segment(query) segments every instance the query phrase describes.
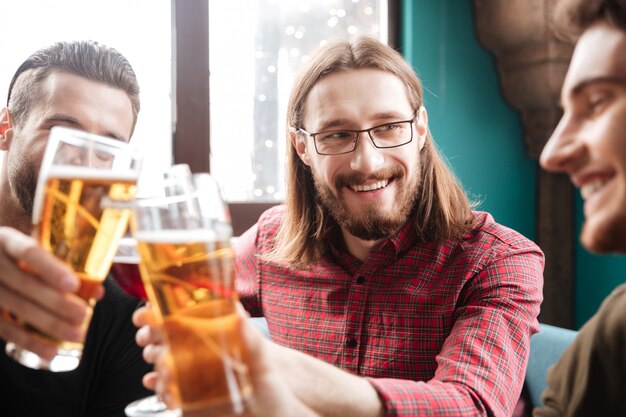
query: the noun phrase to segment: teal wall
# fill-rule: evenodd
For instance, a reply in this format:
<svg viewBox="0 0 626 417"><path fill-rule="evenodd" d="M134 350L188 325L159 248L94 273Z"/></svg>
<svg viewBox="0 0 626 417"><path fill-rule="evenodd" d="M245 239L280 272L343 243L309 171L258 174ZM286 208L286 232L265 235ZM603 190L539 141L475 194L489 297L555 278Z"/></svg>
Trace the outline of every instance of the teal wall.
<svg viewBox="0 0 626 417"><path fill-rule="evenodd" d="M471 197L481 202L479 208L492 213L497 221L514 229L535 241L535 199L537 163L525 157L521 125L518 114L503 100L493 56L480 45L474 31L472 0L404 0L402 4L402 24L401 49L420 77L425 88L425 102L429 116L430 128L437 143ZM592 255L578 244L576 250L575 323L578 328L596 311L602 301L613 288L626 280L626 256ZM578 197L576 204L577 237L583 220L581 201Z"/></svg>
<svg viewBox="0 0 626 417"><path fill-rule="evenodd" d="M422 80L425 91L425 104L428 112L430 128L436 142L473 200L480 201L479 209L490 212L498 222L513 228L531 239L535 239L535 204L536 162L525 157L523 136L518 114L503 100L493 58L478 42L473 25L472 1L444 0L403 1L401 49Z"/></svg>

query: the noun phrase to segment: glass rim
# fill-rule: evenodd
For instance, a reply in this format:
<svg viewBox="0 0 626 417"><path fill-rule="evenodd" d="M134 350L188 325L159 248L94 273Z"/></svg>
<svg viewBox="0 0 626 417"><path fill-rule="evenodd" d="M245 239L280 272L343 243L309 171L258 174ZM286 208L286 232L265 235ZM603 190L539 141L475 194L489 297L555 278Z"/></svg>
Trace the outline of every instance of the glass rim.
<svg viewBox="0 0 626 417"><path fill-rule="evenodd" d="M159 206L180 203L193 199L197 199L201 195L203 190L194 190L192 191L168 196L164 195L158 196L149 196L137 197L127 203L131 208L141 208Z"/></svg>
<svg viewBox="0 0 626 417"><path fill-rule="evenodd" d="M50 139L59 142L64 142L74 146L81 146L85 143L90 141L117 149L120 149L129 152L134 159L143 159L143 155L139 152L138 148L128 142L127 142L110 137L78 129L62 126L53 126L50 131Z"/></svg>

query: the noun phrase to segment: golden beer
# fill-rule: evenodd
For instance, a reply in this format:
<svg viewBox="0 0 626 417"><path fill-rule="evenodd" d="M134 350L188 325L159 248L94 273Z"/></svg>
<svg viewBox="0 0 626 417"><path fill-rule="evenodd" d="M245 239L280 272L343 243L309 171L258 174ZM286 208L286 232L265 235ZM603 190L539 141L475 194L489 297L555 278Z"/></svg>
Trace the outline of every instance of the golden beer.
<svg viewBox="0 0 626 417"><path fill-rule="evenodd" d="M77 295L93 304L94 292L108 274L118 242L125 233L130 215L130 209L113 208L111 203L133 200L135 194L137 177L117 176L113 172L92 170L81 167L64 167L60 170L50 169L42 196L40 215L34 225L34 235L44 248L66 263L76 273L80 280L80 286ZM82 349L82 343L59 341L60 349ZM85 326L90 324L87 318Z"/></svg>
<svg viewBox="0 0 626 417"><path fill-rule="evenodd" d="M206 230L178 231L140 232L136 236L142 261L140 266L149 299L158 307L176 373L177 393L181 408L188 411L202 409L213 412L242 413L252 393L245 353L242 347L237 329L239 318L236 312L237 295L234 289L234 270L231 250L228 245L211 239L210 231Z"/></svg>

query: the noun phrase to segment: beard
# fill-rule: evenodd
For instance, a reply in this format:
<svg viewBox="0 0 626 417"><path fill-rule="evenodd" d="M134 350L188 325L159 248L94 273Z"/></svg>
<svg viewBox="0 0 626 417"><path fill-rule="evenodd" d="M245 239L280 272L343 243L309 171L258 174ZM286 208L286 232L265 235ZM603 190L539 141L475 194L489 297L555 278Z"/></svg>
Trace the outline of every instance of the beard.
<svg viewBox="0 0 626 417"><path fill-rule="evenodd" d="M22 159L12 163L9 159L7 162L8 166L9 184L20 205L27 215L32 216L34 197L37 185L38 167L30 161Z"/></svg>
<svg viewBox="0 0 626 417"><path fill-rule="evenodd" d="M419 174L411 180L407 179L407 172L401 165L392 168L381 170L367 176L357 173L346 175L338 175L334 184L339 196L335 195L329 186L313 173L314 184L318 200L340 226L354 236L363 240L370 241L380 240L392 236L400 230L414 213L420 185L420 179ZM381 204L377 202L371 204L355 213L350 210L342 196L346 186L372 180L379 181L388 179L395 182L398 193L395 204L392 210L384 211ZM415 172L419 172L417 165Z"/></svg>
<svg viewBox="0 0 626 417"><path fill-rule="evenodd" d="M580 239L583 246L593 253L626 253L626 214L620 212L618 216L611 221L598 221L592 218L584 222Z"/></svg>

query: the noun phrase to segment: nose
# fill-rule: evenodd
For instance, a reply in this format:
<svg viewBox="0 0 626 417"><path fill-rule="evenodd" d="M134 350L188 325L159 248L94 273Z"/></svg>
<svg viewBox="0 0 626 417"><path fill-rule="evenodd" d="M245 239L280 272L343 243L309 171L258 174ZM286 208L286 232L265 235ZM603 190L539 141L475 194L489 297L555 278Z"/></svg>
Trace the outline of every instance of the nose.
<svg viewBox="0 0 626 417"><path fill-rule="evenodd" d="M540 164L545 170L555 172L568 172L572 171L585 155L585 148L584 143L579 137L574 127L569 122L565 115L559 123L542 151L540 158Z"/></svg>
<svg viewBox="0 0 626 417"><path fill-rule="evenodd" d="M350 168L355 171L368 172L372 172L378 169L384 162L384 157L383 150L375 147L369 135L365 132L361 132L357 142L355 150L351 153Z"/></svg>

